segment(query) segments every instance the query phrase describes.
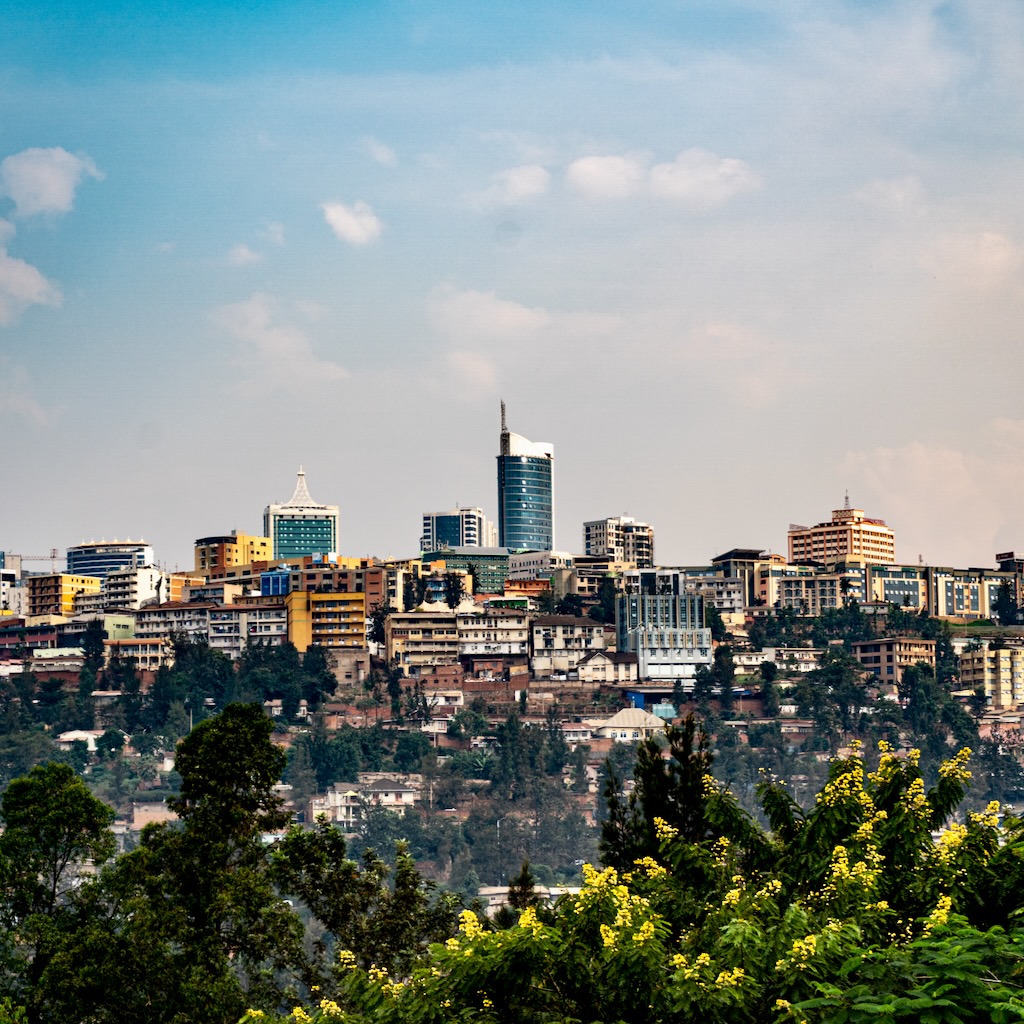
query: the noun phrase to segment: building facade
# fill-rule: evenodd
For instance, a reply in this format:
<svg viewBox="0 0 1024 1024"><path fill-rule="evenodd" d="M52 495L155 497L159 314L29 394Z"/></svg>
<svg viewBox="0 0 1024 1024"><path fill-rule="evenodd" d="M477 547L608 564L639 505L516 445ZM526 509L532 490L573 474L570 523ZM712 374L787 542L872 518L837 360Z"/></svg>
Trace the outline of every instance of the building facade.
<svg viewBox="0 0 1024 1024"><path fill-rule="evenodd" d="M652 527L629 517L622 516L584 522L584 549L587 556L606 557L614 561L634 563L637 568L648 568L654 566L654 533Z"/></svg>
<svg viewBox="0 0 1024 1024"><path fill-rule="evenodd" d="M293 498L283 504L269 504L264 511L264 536L271 539L275 558L287 559L316 554L326 555L338 551L339 523L340 515L338 505L324 505L314 502L307 488L304 471L300 466Z"/></svg>
<svg viewBox="0 0 1024 1024"><path fill-rule="evenodd" d="M553 446L548 443L531 441L507 430L504 401L501 410L500 453L498 457L498 517L499 545L513 550L552 550L554 546Z"/></svg>
<svg viewBox="0 0 1024 1024"><path fill-rule="evenodd" d="M852 508L847 504L844 508L832 511L832 520L809 527L791 524L788 533L788 562L830 562L846 557L858 558L883 564L895 563L895 533L881 520L867 518L863 510Z"/></svg>
<svg viewBox="0 0 1024 1024"><path fill-rule="evenodd" d="M485 516L480 507L457 507L448 511L423 514L420 551L433 551L446 547L495 547L499 544L497 528Z"/></svg>
<svg viewBox="0 0 1024 1024"><path fill-rule="evenodd" d="M274 556L273 539L265 536L261 537L233 532L229 534L206 537L197 539L194 546L194 564L196 573L205 576L210 576L229 566L246 566L258 561L271 561Z"/></svg>
<svg viewBox="0 0 1024 1024"><path fill-rule="evenodd" d="M74 613L76 597L83 595L100 594L103 581L99 576L70 573L59 573L36 576L30 576L26 578L28 593L28 617L51 615L69 617Z"/></svg>
<svg viewBox="0 0 1024 1024"><path fill-rule="evenodd" d="M112 542L90 542L67 548L66 556L67 573L73 575L98 577L103 579L112 571L153 565L155 561L153 548L144 541L135 542L128 540L121 542L116 540Z"/></svg>

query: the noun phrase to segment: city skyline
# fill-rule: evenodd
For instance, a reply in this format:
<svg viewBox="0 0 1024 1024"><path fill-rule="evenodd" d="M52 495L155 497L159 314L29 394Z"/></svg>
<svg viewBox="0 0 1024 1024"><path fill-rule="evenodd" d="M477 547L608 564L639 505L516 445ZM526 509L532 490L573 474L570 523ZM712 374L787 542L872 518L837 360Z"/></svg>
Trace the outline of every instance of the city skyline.
<svg viewBox="0 0 1024 1024"><path fill-rule="evenodd" d="M163 562L188 567L194 538L235 529L255 535L267 496L304 463L322 498L341 506L343 553L402 555L423 511L469 502L495 518L492 409L503 395L529 436L549 438L559 453L555 542L575 548L585 520L631 514L655 526L661 563L696 564L739 544L784 552L788 522L819 522L850 498L896 530L899 561L991 566L995 552L1024 547L1023 419L1015 402L1024 306L1024 11L998 2L780 5L751 2L557 5L332 5L126 9L105 1L49 6L30 0L9 13L0 43L0 429L6 445L0 481L0 548L36 556L92 538L145 537Z"/></svg>

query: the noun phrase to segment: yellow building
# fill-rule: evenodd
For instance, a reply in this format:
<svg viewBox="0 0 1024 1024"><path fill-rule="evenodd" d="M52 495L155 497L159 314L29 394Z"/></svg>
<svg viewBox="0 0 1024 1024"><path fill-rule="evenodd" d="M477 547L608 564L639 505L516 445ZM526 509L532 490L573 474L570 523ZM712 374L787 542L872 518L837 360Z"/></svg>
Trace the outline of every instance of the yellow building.
<svg viewBox="0 0 1024 1024"><path fill-rule="evenodd" d="M881 564L895 563L895 545L894 532L881 520L867 518L863 510L847 507L833 511L831 521L810 527L791 525L788 532L788 559L790 563L812 561L826 563L840 559L859 558Z"/></svg>
<svg viewBox="0 0 1024 1024"><path fill-rule="evenodd" d="M456 612L440 605L436 610L393 613L385 619L385 639L386 653L389 663L400 667L406 675L415 674L424 669L439 665L457 664L459 655L459 637L456 620Z"/></svg>
<svg viewBox="0 0 1024 1024"><path fill-rule="evenodd" d="M993 708L1004 709L1024 705L1024 648L1018 646L994 647L990 641L982 641L978 646L970 645L960 653L960 685L962 689L973 691L981 687Z"/></svg>
<svg viewBox="0 0 1024 1024"><path fill-rule="evenodd" d="M70 617L73 613L76 596L84 594L99 594L102 587L102 581L99 577L60 573L26 577L28 585L28 616L55 615Z"/></svg>
<svg viewBox="0 0 1024 1024"><path fill-rule="evenodd" d="M366 647L366 617L365 594L356 592L294 591L284 596L288 622L288 638L301 653L314 644L327 648L361 649Z"/></svg>
<svg viewBox="0 0 1024 1024"><path fill-rule="evenodd" d="M205 577L220 572L231 566L246 566L254 562L273 560L273 542L269 537L240 534L235 530L228 535L213 536L197 539L195 543L194 560L195 572Z"/></svg>

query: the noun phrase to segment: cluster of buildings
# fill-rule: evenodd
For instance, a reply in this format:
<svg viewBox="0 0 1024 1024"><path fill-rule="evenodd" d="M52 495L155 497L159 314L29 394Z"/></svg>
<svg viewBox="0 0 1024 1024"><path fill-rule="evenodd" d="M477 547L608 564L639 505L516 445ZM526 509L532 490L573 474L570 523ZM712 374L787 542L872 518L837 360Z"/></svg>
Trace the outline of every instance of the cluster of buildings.
<svg viewBox="0 0 1024 1024"><path fill-rule="evenodd" d="M300 467L291 500L266 505L261 535L232 531L196 539L193 570L171 572L159 566L152 547L144 541L87 542L67 549L65 569L30 567L31 557L0 552L0 658L47 657L76 647L89 619L102 617L110 654L132 657L143 670L154 670L174 656L169 639L177 635L200 637L233 660L251 643L293 643L300 652L315 644L332 651L340 679L364 679L374 656L401 673L455 688L498 684L517 689L531 679L624 686L637 706L673 687L689 688L699 668L712 664L711 607L740 639L753 619L780 608L814 616L854 601L883 620L891 605L961 622L997 618L1003 608L1024 604L1024 560L1009 552L997 556L998 568L962 568L897 563L894 530L846 503L814 526L790 525L785 556L756 548L734 548L699 566L658 566L652 526L623 515L583 523L580 551L559 550L554 538L554 447L509 431L502 402L497 467L497 524L476 505L423 514L417 553L403 559L340 556L340 508L314 501ZM987 690L994 704L1024 703L1024 651L1010 646L993 653L986 644L965 650L964 677ZM905 666L930 653L883 636L874 649L857 653L867 668L894 684Z"/></svg>

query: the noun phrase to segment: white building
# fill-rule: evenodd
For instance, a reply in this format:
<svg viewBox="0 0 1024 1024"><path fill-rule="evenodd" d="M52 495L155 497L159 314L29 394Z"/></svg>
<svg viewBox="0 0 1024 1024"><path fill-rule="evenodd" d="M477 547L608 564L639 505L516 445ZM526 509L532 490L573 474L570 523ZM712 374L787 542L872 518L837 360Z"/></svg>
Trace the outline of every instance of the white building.
<svg viewBox="0 0 1024 1024"><path fill-rule="evenodd" d="M530 551L509 555L509 566L508 579L513 580L542 579L550 579L553 574L560 570L571 570L574 562L573 556L570 552L549 551Z"/></svg>
<svg viewBox="0 0 1024 1024"><path fill-rule="evenodd" d="M443 548L470 547L498 547L498 532L496 526L486 518L481 507L457 507L451 510L424 514L422 518L422 530L419 550L426 552L438 551Z"/></svg>
<svg viewBox="0 0 1024 1024"><path fill-rule="evenodd" d="M584 547L586 555L607 557L616 561L632 562L639 568L654 567L654 534L651 526L626 516L584 522Z"/></svg>

